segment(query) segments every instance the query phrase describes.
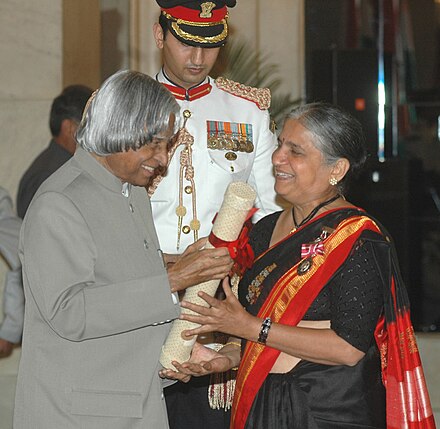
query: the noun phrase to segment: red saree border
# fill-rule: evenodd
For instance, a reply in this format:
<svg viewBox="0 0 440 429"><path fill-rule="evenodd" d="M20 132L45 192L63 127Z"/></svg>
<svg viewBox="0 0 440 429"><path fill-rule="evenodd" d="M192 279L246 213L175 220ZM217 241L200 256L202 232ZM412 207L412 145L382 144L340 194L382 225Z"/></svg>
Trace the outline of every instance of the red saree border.
<svg viewBox="0 0 440 429"><path fill-rule="evenodd" d="M395 320L385 323L383 316L376 327L375 335L377 344L380 350L383 382L386 388L386 407L387 429L435 429L435 423L426 382L411 320L409 310L404 307L399 307L396 297L396 278L391 278L391 292L393 309L395 314Z"/></svg>
<svg viewBox="0 0 440 429"><path fill-rule="evenodd" d="M365 216L354 216L342 221L334 232L323 242L325 246L325 255L313 255L313 263L309 271L301 275L298 274L298 267L304 259L301 260L282 276L274 286L258 314L260 318L271 317L272 321L289 325L296 326L320 291L346 259L359 236L366 229L380 231L377 225L369 218ZM249 341L244 351L238 372L231 416L231 429L243 429L256 395L280 353L278 350ZM290 304L295 300L295 305Z"/></svg>

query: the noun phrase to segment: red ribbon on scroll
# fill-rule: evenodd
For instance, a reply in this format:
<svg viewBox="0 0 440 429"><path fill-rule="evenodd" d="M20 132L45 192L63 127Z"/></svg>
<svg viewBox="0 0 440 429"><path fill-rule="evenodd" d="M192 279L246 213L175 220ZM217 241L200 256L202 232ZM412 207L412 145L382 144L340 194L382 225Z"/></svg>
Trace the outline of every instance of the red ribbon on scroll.
<svg viewBox="0 0 440 429"><path fill-rule="evenodd" d="M247 214L246 221L241 231L239 236L236 240L228 242L220 239L211 232L208 239L212 246L216 248L221 247L227 247L231 257L235 262L231 271L237 274L241 277L246 270L251 267L254 259L254 254L252 248L249 243L249 233L252 224L248 221L258 209L253 207Z"/></svg>

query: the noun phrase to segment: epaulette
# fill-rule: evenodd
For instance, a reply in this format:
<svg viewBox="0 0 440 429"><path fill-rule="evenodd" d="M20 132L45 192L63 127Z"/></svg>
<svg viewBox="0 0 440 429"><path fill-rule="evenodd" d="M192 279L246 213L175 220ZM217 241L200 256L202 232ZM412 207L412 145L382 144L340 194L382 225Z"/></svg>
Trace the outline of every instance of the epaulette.
<svg viewBox="0 0 440 429"><path fill-rule="evenodd" d="M245 85L231 80L223 77L218 77L215 81L217 87L229 93L253 102L257 105L260 110L266 110L270 107L271 99L271 94L269 88L257 88Z"/></svg>

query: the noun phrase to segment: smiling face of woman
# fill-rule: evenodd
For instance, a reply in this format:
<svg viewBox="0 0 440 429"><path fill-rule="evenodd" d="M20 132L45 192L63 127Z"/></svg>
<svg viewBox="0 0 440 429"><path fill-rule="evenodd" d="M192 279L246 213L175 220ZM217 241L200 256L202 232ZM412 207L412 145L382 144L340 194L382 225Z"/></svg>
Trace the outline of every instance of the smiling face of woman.
<svg viewBox="0 0 440 429"><path fill-rule="evenodd" d="M322 153L317 149L313 143L314 135L307 129L294 119L288 119L285 123L278 140L278 147L273 154L272 159L275 171L276 182L275 189L278 194L291 204L301 206L316 205L329 198L335 194L334 187L330 185L329 180L332 175L333 167L326 164Z"/></svg>

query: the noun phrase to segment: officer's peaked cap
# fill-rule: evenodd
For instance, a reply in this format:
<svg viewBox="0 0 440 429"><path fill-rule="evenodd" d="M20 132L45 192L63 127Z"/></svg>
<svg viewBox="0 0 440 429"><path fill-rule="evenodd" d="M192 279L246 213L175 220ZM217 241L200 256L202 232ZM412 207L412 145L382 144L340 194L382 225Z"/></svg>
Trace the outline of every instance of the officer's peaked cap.
<svg viewBox="0 0 440 429"><path fill-rule="evenodd" d="M215 47L224 45L228 34L228 7L234 7L236 4L236 0L221 0L205 1L183 0L156 0L161 9L161 22L166 24L168 28L176 38L188 45L204 47Z"/></svg>

